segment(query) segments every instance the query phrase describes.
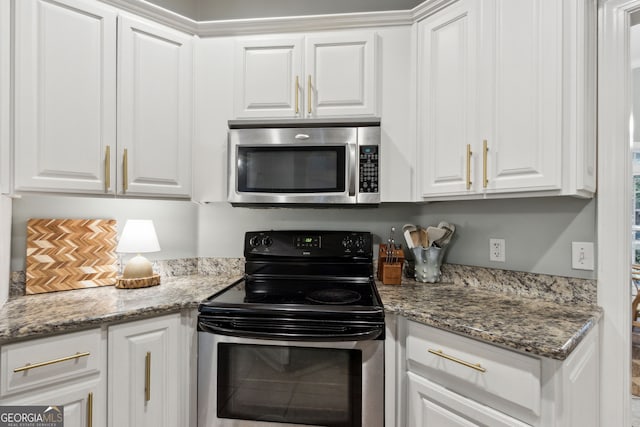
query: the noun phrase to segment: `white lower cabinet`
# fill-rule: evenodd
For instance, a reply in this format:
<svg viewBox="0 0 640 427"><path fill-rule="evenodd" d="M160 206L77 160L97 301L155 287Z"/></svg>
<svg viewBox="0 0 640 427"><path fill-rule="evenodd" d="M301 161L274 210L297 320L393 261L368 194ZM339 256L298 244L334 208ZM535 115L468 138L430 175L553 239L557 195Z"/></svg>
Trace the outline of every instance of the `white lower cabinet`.
<svg viewBox="0 0 640 427"><path fill-rule="evenodd" d="M99 381L89 381L77 386L67 387L40 394L35 394L26 396L21 399L3 402L3 405L24 405L63 406L64 412L64 427L106 427L106 392L103 384Z"/></svg>
<svg viewBox="0 0 640 427"><path fill-rule="evenodd" d="M106 337L101 328L3 345L0 351L0 406L29 405L64 406L64 426L69 427L106 427L106 382Z"/></svg>
<svg viewBox="0 0 640 427"><path fill-rule="evenodd" d="M480 426L484 425L497 427L524 426L528 425L509 416L494 410L489 407L457 394L434 382L430 381L419 375L408 371L408 394L409 426L422 427L447 427Z"/></svg>
<svg viewBox="0 0 640 427"><path fill-rule="evenodd" d="M181 409L182 388L179 383L189 377L182 375L185 364L181 362L185 350L179 345L181 322L180 313L121 324L109 327L109 426L116 427L170 427L189 424L181 418L184 413Z"/></svg>
<svg viewBox="0 0 640 427"><path fill-rule="evenodd" d="M598 407L598 329L594 328L566 360L561 361L524 354L399 318L396 330L398 350L396 356L404 366L391 381L395 382L397 397L388 397L398 402L395 417L387 413L387 420L394 419L397 426L421 427L434 426L597 426L599 418Z"/></svg>
<svg viewBox="0 0 640 427"><path fill-rule="evenodd" d="M194 427L196 423L196 352L197 338L195 326L197 314L194 310L119 324L112 326L5 344L0 347L0 406L29 405L63 406L65 427Z"/></svg>

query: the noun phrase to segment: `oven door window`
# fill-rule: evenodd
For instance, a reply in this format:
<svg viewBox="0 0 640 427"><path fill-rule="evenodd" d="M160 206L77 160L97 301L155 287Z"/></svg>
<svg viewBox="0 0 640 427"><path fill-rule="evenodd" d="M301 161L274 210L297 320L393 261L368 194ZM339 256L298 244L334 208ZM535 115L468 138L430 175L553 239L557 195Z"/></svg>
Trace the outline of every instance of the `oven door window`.
<svg viewBox="0 0 640 427"><path fill-rule="evenodd" d="M218 343L217 388L217 417L222 418L342 427L362 426L362 355L360 350Z"/></svg>
<svg viewBox="0 0 640 427"><path fill-rule="evenodd" d="M345 179L346 171L345 167L346 151L346 146L324 146L302 147L296 146L274 147L258 147L238 146L238 192L271 193L344 193L346 186Z"/></svg>

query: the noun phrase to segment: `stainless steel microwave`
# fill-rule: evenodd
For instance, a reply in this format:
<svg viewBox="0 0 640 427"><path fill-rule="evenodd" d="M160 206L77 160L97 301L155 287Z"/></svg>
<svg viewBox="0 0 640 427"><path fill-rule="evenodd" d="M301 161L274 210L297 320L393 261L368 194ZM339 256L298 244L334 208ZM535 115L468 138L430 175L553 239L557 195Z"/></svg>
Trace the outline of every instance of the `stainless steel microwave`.
<svg viewBox="0 0 640 427"><path fill-rule="evenodd" d="M234 204L380 204L380 121L371 123L345 124L328 127L311 127L309 123L304 127L267 127L229 122L228 139L228 201Z"/></svg>

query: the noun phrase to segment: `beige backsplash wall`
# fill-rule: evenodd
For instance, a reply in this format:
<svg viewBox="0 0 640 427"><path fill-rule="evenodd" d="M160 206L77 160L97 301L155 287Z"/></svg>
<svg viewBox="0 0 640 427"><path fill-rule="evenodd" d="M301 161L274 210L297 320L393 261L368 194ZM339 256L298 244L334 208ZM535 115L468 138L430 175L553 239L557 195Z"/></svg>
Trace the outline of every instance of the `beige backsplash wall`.
<svg viewBox="0 0 640 427"><path fill-rule="evenodd" d="M121 232L127 219L151 219L154 223L162 251L145 255L151 260L197 257L197 205L187 201L177 201L101 198L80 197L49 195L24 195L19 199L15 199L13 205L11 256L11 271L25 270L26 238L26 223L29 218L91 218L116 219L118 223L118 231Z"/></svg>
<svg viewBox="0 0 640 427"><path fill-rule="evenodd" d="M481 200L424 204L384 204L376 208L277 208L265 209L232 207L224 202L201 206L185 201L174 201L72 197L49 195L26 195L13 202L11 265L13 271L24 270L26 234L26 221L30 218L116 218L121 228L127 218L153 219L163 251L147 256L153 260L200 257L242 257L243 233L248 230L289 229L348 229L369 231L375 234L374 242L386 241L390 227L395 226L399 238L401 225L412 222L425 226L447 220L457 225L456 237L450 246L445 261L452 263L582 278L596 278L593 271L572 270L570 257L571 241L595 241L595 201L561 197L499 200ZM491 236L506 239L506 263L488 262L488 240Z"/></svg>
<svg viewBox="0 0 640 427"><path fill-rule="evenodd" d="M573 270L571 266L571 241L593 242L596 249L596 200L587 200L568 197L548 197L542 198L487 200L476 200L425 204L417 221L422 225L436 224L444 218L457 226L457 238L452 242L445 261L452 263L589 279L596 278L595 271ZM506 254L506 263L489 261L489 238L505 238Z"/></svg>
<svg viewBox="0 0 640 427"><path fill-rule="evenodd" d="M233 208L226 204L215 204L204 206L199 210L199 226L198 253L200 257L242 256L242 236L246 230L294 228L353 229L370 231L376 235L374 242L386 241L390 227L394 226L399 230L406 223L412 222L423 226L436 225L443 219L455 224L457 228L456 236L448 250L445 261L452 263L590 279L595 277L595 272L571 269L571 241L595 241L595 201L564 197L543 198L491 200L477 200L423 204L384 204L377 208L339 209L267 209ZM506 239L506 263L498 263L489 261L489 237Z"/></svg>

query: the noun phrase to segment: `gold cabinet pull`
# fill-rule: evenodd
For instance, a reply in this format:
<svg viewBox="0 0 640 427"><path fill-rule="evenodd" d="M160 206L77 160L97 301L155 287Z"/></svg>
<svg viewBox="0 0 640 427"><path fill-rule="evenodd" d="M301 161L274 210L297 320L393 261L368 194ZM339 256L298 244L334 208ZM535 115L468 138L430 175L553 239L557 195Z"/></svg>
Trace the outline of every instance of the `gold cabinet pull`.
<svg viewBox="0 0 640 427"><path fill-rule="evenodd" d="M312 78L310 74L308 77L308 91L307 95L308 99L308 113L311 114L312 112Z"/></svg>
<svg viewBox="0 0 640 427"><path fill-rule="evenodd" d="M92 427L93 413L93 393L89 391L87 399L87 427Z"/></svg>
<svg viewBox="0 0 640 427"><path fill-rule="evenodd" d="M105 165L104 163L105 171L104 175L105 177L105 192L108 192L110 188L111 181L110 166L110 146L108 145L106 146L105 159Z"/></svg>
<svg viewBox="0 0 640 427"><path fill-rule="evenodd" d="M150 391L151 383L151 352L147 352L145 358L145 401L149 403L151 396L151 389Z"/></svg>
<svg viewBox="0 0 640 427"><path fill-rule="evenodd" d="M296 76L295 83L295 88L294 86L295 94L295 113L296 115L299 114L299 76Z"/></svg>
<svg viewBox="0 0 640 427"><path fill-rule="evenodd" d="M123 192L127 192L128 190L128 151L125 147L123 154Z"/></svg>
<svg viewBox="0 0 640 427"><path fill-rule="evenodd" d="M487 188L488 184L487 171L487 163L488 151L489 149L487 144L487 140L483 140L483 188Z"/></svg>
<svg viewBox="0 0 640 427"><path fill-rule="evenodd" d="M90 352L85 352L81 353L79 352L73 355L51 360L48 361L31 364L28 363L24 366L14 369L13 372L16 373L50 365L84 357L90 356Z"/></svg>
<svg viewBox="0 0 640 427"><path fill-rule="evenodd" d="M465 361L449 355L445 354L442 350L438 350L428 349L428 352L443 358L465 366L483 373L486 372L486 368L484 368L479 364L481 363L473 364Z"/></svg>
<svg viewBox="0 0 640 427"><path fill-rule="evenodd" d="M470 189L472 184L471 177L471 159L472 153L470 144L467 144L466 155L466 189L468 190Z"/></svg>

